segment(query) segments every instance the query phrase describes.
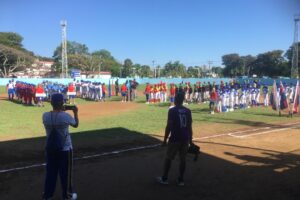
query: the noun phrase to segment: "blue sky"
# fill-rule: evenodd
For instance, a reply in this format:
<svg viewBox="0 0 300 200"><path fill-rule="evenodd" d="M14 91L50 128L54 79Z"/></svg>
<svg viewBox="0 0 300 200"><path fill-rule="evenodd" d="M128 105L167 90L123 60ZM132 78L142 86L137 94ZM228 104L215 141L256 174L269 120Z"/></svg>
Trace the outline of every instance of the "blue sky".
<svg viewBox="0 0 300 200"><path fill-rule="evenodd" d="M214 61L213 65L220 65L222 54L237 53L241 55L256 55L271 50L278 49L287 50L292 43L294 30L293 14L300 13L300 0L97 0L0 0L0 31L10 31L20 33L24 38L24 47L39 55L51 57L55 48L59 45L61 38L60 20L64 19L68 22L67 33L68 40L75 41L86 44L90 51L105 49L109 50L116 59L122 62L127 58L131 58L134 63L147 64L152 66L152 59L157 64L163 65L169 61L179 60L186 65L205 65L209 59Z"/></svg>

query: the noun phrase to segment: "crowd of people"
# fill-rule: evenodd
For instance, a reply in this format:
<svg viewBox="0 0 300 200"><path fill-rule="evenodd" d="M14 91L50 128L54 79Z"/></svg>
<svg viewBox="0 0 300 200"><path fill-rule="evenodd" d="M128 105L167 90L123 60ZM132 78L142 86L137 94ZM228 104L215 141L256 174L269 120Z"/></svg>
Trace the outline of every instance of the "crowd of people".
<svg viewBox="0 0 300 200"><path fill-rule="evenodd" d="M300 99L294 96L299 96L299 87L295 85L278 82L276 86L276 92L269 90L270 85L262 84L257 80L251 81L245 81L241 83L235 80L228 82L221 81L219 85L214 82L196 82L194 85L189 82L177 84L172 83L168 84L162 81L155 84L146 84L144 92L146 99L146 104L163 103L169 102L170 106L174 106L174 98L177 92L185 94L184 104L197 103L205 103L209 104L210 114L221 112L231 112L237 109L246 109L251 107L272 105L272 107L281 110L286 108L297 99L296 104L298 105ZM116 95L121 95L121 102L134 101L137 97L137 89L139 84L135 79L127 81L120 85L118 78L113 85L109 83L107 87L105 83L80 80L74 80L67 85L45 81L36 85L19 81L10 80L7 86L8 96L9 100L16 100L26 105L44 106L43 102L49 100L51 95L55 93L59 93L63 94L66 103L75 104L75 97L97 101L105 101L107 96ZM274 102L278 104L275 106Z"/></svg>
<svg viewBox="0 0 300 200"><path fill-rule="evenodd" d="M214 114L216 112L231 112L237 109L246 109L251 107L262 106L266 107L270 105L274 108L274 97L276 97L280 109L284 109L288 107L290 103L293 103L295 96L299 95L299 86L283 83L277 83L276 88L276 96L273 91L269 91L269 85L261 84L258 80L250 81L244 81L242 84L235 80L228 82L221 81L218 85L214 82L213 83L207 82L197 82L193 85L189 82L177 84L171 83L168 90L167 83L151 84L147 83L144 93L146 97L146 104L154 103L167 102L168 95L171 106L174 106L174 98L177 92L185 94L184 104L197 103L209 103L210 114ZM297 100L296 104L298 105L300 99L296 97Z"/></svg>
<svg viewBox="0 0 300 200"><path fill-rule="evenodd" d="M44 81L36 85L34 84L18 81L10 80L7 86L8 95L8 99L12 101L15 100L25 105L29 105L44 106L43 101L49 101L52 94L60 93L64 96L64 100L66 103L75 104L75 98L78 97L98 101L105 101L106 95L108 94L108 90L105 84L100 82L83 81L77 81L75 80L67 85L58 83L54 83L49 81Z"/></svg>
<svg viewBox="0 0 300 200"><path fill-rule="evenodd" d="M123 102L134 101L137 97L137 88L139 84L135 79L131 80L128 80L119 87L119 84L118 79L117 79L114 86L115 87L116 95L117 97L120 91L122 99L121 102Z"/></svg>

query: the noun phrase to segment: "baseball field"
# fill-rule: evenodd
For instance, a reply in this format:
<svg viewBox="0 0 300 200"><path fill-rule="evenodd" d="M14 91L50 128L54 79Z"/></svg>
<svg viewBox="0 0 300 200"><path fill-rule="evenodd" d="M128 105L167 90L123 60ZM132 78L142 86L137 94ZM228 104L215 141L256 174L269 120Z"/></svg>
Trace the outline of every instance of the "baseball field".
<svg viewBox="0 0 300 200"><path fill-rule="evenodd" d="M225 200L293 200L300 199L299 185L300 163L300 115L295 115L291 118L286 117L285 112L281 117L270 108L258 107L226 113L210 115L207 104L196 104L188 105L192 112L194 136L194 142L201 147L201 153L197 162L193 162L193 155L188 155L185 181L186 187L177 187L176 182L178 167L177 158L173 163L169 179L170 184L166 186L155 183L155 177L161 175L164 157L166 148L159 145L163 138L169 104L146 105L141 90L139 96L135 102L120 103L120 97L114 97L105 102L96 102L76 99L79 109L79 116L80 124L78 129L71 128L74 151L74 185L79 199L88 200L165 200L169 199L176 200L212 200L216 199ZM45 172L44 157L45 135L41 118L43 113L51 109L50 103L46 103L44 107L25 106L17 103L8 101L4 89L0 87L0 200L20 199L29 200L41 199ZM60 188L58 183L55 198L60 200Z"/></svg>

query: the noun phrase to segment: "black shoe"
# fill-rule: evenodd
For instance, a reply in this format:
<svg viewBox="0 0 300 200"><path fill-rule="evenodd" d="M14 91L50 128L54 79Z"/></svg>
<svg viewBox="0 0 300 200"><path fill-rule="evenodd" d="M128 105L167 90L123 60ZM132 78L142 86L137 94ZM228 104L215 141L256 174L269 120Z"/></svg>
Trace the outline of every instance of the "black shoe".
<svg viewBox="0 0 300 200"><path fill-rule="evenodd" d="M177 185L182 187L186 185L185 184L183 180L183 179L178 178L177 181Z"/></svg>

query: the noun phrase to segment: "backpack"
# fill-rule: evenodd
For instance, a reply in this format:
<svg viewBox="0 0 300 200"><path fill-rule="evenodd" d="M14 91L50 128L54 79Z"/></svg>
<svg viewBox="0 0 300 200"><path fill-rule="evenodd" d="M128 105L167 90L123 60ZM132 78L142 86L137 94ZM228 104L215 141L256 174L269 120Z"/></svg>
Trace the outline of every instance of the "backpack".
<svg viewBox="0 0 300 200"><path fill-rule="evenodd" d="M47 140L46 149L49 152L53 152L62 151L65 145L66 140L67 136L60 133L54 126L53 119L52 120L53 114L51 111L51 116L52 128L49 135L48 136ZM57 119L57 116L56 117ZM56 122L56 119L55 120Z"/></svg>

